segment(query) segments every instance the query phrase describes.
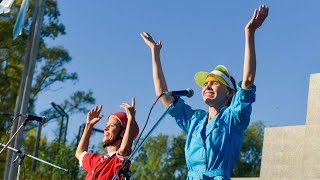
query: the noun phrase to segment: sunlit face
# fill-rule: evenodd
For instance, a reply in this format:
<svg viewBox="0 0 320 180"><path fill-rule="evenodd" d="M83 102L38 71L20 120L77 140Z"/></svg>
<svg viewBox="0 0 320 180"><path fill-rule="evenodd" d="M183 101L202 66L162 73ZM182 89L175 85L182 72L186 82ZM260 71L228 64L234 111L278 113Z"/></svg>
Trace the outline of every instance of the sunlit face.
<svg viewBox="0 0 320 180"><path fill-rule="evenodd" d="M205 83L203 88L202 89L202 95L203 99L207 105L212 106L218 105L220 106L224 106L227 102L230 96L230 94L226 86L218 81L209 81Z"/></svg>
<svg viewBox="0 0 320 180"><path fill-rule="evenodd" d="M103 143L106 144L110 142L116 138L119 132L120 131L122 130L120 122L116 116L112 116L112 114L109 118L107 123L105 127L104 126L104 130Z"/></svg>

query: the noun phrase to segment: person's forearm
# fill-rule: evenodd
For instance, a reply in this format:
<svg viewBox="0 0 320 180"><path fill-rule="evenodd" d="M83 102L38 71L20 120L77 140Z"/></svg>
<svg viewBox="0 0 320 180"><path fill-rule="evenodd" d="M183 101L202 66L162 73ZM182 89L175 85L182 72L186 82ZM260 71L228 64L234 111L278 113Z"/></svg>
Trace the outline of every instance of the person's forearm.
<svg viewBox="0 0 320 180"><path fill-rule="evenodd" d="M250 88L253 86L256 72L256 61L255 44L254 35L255 33L247 29L245 31L245 37L246 41L245 48L244 67L243 78L242 84L242 88Z"/></svg>
<svg viewBox="0 0 320 180"><path fill-rule="evenodd" d="M119 154L123 156L127 156L131 153L131 149L133 142L134 128L134 124L135 120L131 118L128 118L127 127L126 127L124 135L122 140L121 145L118 151Z"/></svg>
<svg viewBox="0 0 320 180"><path fill-rule="evenodd" d="M77 148L76 153L75 155L78 160L82 152L87 151L88 149L89 141L93 127L94 126L90 124L86 124L86 125L83 132L82 136Z"/></svg>
<svg viewBox="0 0 320 180"><path fill-rule="evenodd" d="M166 82L162 68L161 62L160 59L160 50L152 49L151 48L152 54L153 73L153 77L155 90L156 95L159 96L164 92L168 91L167 83ZM161 99L162 102L167 108L173 100L173 97L169 96L163 96Z"/></svg>

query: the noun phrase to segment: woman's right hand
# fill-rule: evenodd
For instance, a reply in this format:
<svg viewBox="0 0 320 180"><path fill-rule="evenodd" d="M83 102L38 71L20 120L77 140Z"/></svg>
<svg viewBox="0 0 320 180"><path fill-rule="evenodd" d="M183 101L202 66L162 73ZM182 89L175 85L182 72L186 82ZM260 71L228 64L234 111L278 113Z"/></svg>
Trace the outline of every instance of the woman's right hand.
<svg viewBox="0 0 320 180"><path fill-rule="evenodd" d="M157 44L153 39L151 35L146 32L143 32L139 34L141 35L141 36L147 45L152 49L160 51L162 47L162 44L160 40L159 40Z"/></svg>
<svg viewBox="0 0 320 180"><path fill-rule="evenodd" d="M255 32L263 23L268 16L269 8L265 5L260 5L259 8L256 8L252 17L248 23L245 28L245 30L251 32Z"/></svg>

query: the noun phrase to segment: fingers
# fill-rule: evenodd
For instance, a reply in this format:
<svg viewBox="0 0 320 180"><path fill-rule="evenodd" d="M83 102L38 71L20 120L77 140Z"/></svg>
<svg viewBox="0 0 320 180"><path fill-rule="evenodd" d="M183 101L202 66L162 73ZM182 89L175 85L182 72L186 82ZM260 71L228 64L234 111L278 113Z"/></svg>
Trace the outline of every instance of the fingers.
<svg viewBox="0 0 320 180"><path fill-rule="evenodd" d="M246 27L246 29L252 32L256 32L254 31L259 28L263 23L267 17L268 15L269 8L265 5L260 5L259 7L255 9L253 15L251 19L248 23Z"/></svg>
<svg viewBox="0 0 320 180"><path fill-rule="evenodd" d="M99 106L96 106L93 111L93 112L97 112L99 108Z"/></svg>
<svg viewBox="0 0 320 180"><path fill-rule="evenodd" d="M129 105L131 104L125 103L123 103L119 106L125 109L134 108L134 106Z"/></svg>
<svg viewBox="0 0 320 180"><path fill-rule="evenodd" d="M100 113L102 111L102 107L104 106L100 105L98 109L98 113Z"/></svg>
<svg viewBox="0 0 320 180"><path fill-rule="evenodd" d="M146 37L149 38L151 37L150 34L149 34L146 32L141 33Z"/></svg>
<svg viewBox="0 0 320 180"><path fill-rule="evenodd" d="M140 33L140 36L144 39L148 38L143 34L145 33Z"/></svg>
<svg viewBox="0 0 320 180"><path fill-rule="evenodd" d="M102 105L98 106L97 106L93 109L93 113L94 112L100 113L102 109Z"/></svg>
<svg viewBox="0 0 320 180"><path fill-rule="evenodd" d="M96 108L94 108L90 110L89 113L93 113L95 109Z"/></svg>
<svg viewBox="0 0 320 180"><path fill-rule="evenodd" d="M141 37L145 39L149 39L147 40L151 39L152 41L152 37L146 32L142 32L141 34L140 32Z"/></svg>
<svg viewBox="0 0 320 180"><path fill-rule="evenodd" d="M257 16L257 18L260 17L263 19L265 19L268 15L269 8L265 5L260 5L259 8L259 12Z"/></svg>
<svg viewBox="0 0 320 180"><path fill-rule="evenodd" d="M155 42L151 36L151 35L146 32L142 32L141 34L140 32L140 35L144 40L146 43L150 43L151 42L153 44L155 44Z"/></svg>
<svg viewBox="0 0 320 180"><path fill-rule="evenodd" d="M100 114L102 110L102 106L103 107L101 104L100 106L96 106L88 112L87 117L87 122L90 124L94 125L98 122L103 118L103 115Z"/></svg>
<svg viewBox="0 0 320 180"><path fill-rule="evenodd" d="M119 106L126 110L127 113L135 113L135 98L132 98L132 102L131 105L128 103L123 103Z"/></svg>
<svg viewBox="0 0 320 180"><path fill-rule="evenodd" d="M103 107L101 104L100 106L96 106L92 109L90 110L88 114L90 113L91 114L96 113L100 114L101 110L102 112L102 107Z"/></svg>
<svg viewBox="0 0 320 180"><path fill-rule="evenodd" d="M98 119L99 117L99 120L103 118L104 115L99 115Z"/></svg>
<svg viewBox="0 0 320 180"><path fill-rule="evenodd" d="M258 11L257 7L254 11L254 13L252 19L252 20L257 18Z"/></svg>
<svg viewBox="0 0 320 180"><path fill-rule="evenodd" d="M264 5L260 5L259 8L259 12L261 12L261 10L263 7L262 6Z"/></svg>
<svg viewBox="0 0 320 180"><path fill-rule="evenodd" d="M266 18L268 15L269 8L265 5L260 5L259 7L254 10L254 13L252 19Z"/></svg>
<svg viewBox="0 0 320 180"><path fill-rule="evenodd" d="M132 105L130 106L135 107L135 97L133 97L132 100Z"/></svg>
<svg viewBox="0 0 320 180"><path fill-rule="evenodd" d="M263 13L265 16L266 18L268 16L269 8L266 6L264 6L264 10Z"/></svg>

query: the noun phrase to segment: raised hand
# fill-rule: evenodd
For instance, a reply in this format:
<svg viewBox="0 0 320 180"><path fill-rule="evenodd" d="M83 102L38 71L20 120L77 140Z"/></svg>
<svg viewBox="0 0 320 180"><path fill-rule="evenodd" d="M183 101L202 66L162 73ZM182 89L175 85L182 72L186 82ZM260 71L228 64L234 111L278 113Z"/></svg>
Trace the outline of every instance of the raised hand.
<svg viewBox="0 0 320 180"><path fill-rule="evenodd" d="M102 119L103 115L100 115L100 113L102 109L102 105L98 106L97 106L90 111L88 112L87 117L87 123L91 125L94 125Z"/></svg>
<svg viewBox="0 0 320 180"><path fill-rule="evenodd" d="M119 106L121 107L125 110L128 120L130 119L134 119L135 117L135 111L136 113L135 106L135 98L132 98L132 103L131 105L127 103L123 103Z"/></svg>
<svg viewBox="0 0 320 180"><path fill-rule="evenodd" d="M261 26L266 18L267 18L269 9L266 5L260 5L258 10L258 8L255 9L253 16L248 23L245 28L245 29L250 31L253 32Z"/></svg>
<svg viewBox="0 0 320 180"><path fill-rule="evenodd" d="M147 45L152 49L160 50L162 48L162 44L160 40L159 39L158 43L155 42L151 36L151 35L146 32L143 32L139 34L141 35L141 36Z"/></svg>
<svg viewBox="0 0 320 180"><path fill-rule="evenodd" d="M75 155L77 159L80 159L81 154L85 151L88 151L88 148L90 136L93 129L93 127L96 123L102 119L103 115L100 115L101 109L102 111L102 106L100 105L101 106L97 106L87 113L87 120L86 125L84 129L83 133L77 148L76 151Z"/></svg>

